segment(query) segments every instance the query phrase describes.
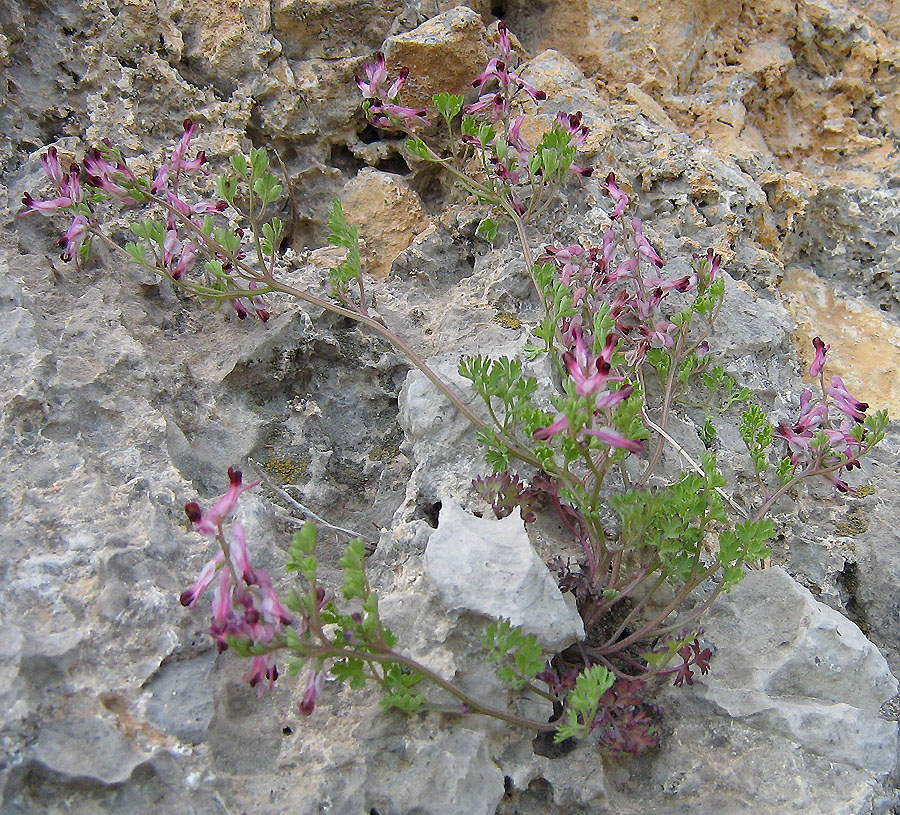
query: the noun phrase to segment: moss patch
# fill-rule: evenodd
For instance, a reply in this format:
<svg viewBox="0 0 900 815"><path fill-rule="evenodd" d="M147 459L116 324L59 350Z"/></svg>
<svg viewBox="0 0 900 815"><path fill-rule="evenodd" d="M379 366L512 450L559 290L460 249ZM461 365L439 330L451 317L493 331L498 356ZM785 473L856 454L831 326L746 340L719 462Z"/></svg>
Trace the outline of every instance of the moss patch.
<svg viewBox="0 0 900 815"><path fill-rule="evenodd" d="M261 467L274 479L281 484L290 483L294 483L300 479L305 475L307 468L306 463L292 458L269 458Z"/></svg>
<svg viewBox="0 0 900 815"><path fill-rule="evenodd" d="M493 320L503 327L510 329L517 329L521 328L522 324L518 317L513 313L505 311L499 311L494 315Z"/></svg>
<svg viewBox="0 0 900 815"><path fill-rule="evenodd" d="M839 535L846 536L856 536L865 533L868 528L867 522L862 517L855 515L849 515L845 521L837 524L836 529Z"/></svg>

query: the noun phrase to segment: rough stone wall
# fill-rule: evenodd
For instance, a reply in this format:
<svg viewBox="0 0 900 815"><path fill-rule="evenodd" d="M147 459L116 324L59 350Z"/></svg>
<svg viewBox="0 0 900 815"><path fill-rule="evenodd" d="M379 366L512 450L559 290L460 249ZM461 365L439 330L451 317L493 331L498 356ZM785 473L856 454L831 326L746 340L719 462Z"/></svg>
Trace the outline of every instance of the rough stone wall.
<svg viewBox="0 0 900 815"><path fill-rule="evenodd" d="M775 561L788 570L761 573L717 608L708 625L723 655L710 682L664 696L668 733L660 752L613 765L587 744L562 759L536 754L530 739L485 722L389 717L368 696L330 688L311 721L297 715L298 690L288 681L262 699L241 685L238 661L213 654L203 613L184 612L176 598L209 555L184 525L183 502L218 494L227 467L251 457L300 489L304 504L379 541L371 564L398 630L437 665L474 672L488 693L499 693L469 655L478 625L444 610L422 574L423 553L442 494L470 506L466 483L482 468L466 425L443 421L448 408L406 379L407 366L391 349L347 323L278 300L268 329L205 310L103 252L80 273L57 259L49 220L15 218L23 192L41 189L40 150L53 142L65 158L107 136L148 167L160 159L187 115L197 120L214 170L239 148L267 144L279 150L298 195L288 274L300 282L319 284L325 215L333 194L353 202L382 315L448 372L461 352L520 348L537 311L511 241L492 249L474 236L479 211L453 195L447 179L405 161L394 142L365 127L352 74L377 48L416 70L419 93L459 84L491 51L493 13L502 15L532 58L525 75L549 92L539 114L581 109L592 129L589 162L614 172L640 196L640 214L667 260L714 246L735 282L713 347L780 419L798 394L811 335L825 335L838 373L871 405L900 412L897 152L900 105L900 4L893 2L599 2L535 0L457 4L452 0L94 1L49 3L8 0L0 6L0 454L4 476L0 484L0 811L12 813L337 813L770 812L887 813L896 808L896 726L878 706L897 689L886 664L860 630L900 669L897 431L860 476L875 492L846 501L825 490L779 506ZM284 512L262 495L247 498L244 519L258 564L276 573L291 533ZM596 236L605 222L598 188L590 183L545 222L547 240ZM729 647L762 653L776 630L787 649L751 667L726 656ZM326 536L326 572L333 577L339 542ZM685 445L698 444L695 427L685 422ZM497 322L499 312L513 312L522 324ZM759 610L774 595L791 601Z"/></svg>

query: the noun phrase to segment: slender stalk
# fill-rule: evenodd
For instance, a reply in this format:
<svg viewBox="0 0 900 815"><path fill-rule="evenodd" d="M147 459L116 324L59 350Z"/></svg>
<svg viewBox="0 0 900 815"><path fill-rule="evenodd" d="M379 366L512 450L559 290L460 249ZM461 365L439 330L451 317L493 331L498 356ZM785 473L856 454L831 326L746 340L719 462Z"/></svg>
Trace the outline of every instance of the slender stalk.
<svg viewBox="0 0 900 815"><path fill-rule="evenodd" d="M304 647L304 656L358 659L369 660L384 663L393 663L401 665L420 674L432 683L460 701L465 709L458 713L474 713L499 719L513 725L546 732L556 731L555 725L530 719L513 714L477 700L467 694L455 685L415 660L390 650L380 653L373 653L335 647L331 645Z"/></svg>

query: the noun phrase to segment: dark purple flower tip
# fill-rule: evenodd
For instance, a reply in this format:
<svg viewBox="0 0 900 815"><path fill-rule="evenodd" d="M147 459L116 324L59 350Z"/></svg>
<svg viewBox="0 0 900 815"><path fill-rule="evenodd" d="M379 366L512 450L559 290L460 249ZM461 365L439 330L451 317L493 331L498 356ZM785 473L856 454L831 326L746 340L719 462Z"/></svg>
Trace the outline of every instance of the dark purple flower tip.
<svg viewBox="0 0 900 815"><path fill-rule="evenodd" d="M181 605L187 607L191 605L194 601L196 596L196 592L192 589L188 589L181 593L179 600Z"/></svg>
<svg viewBox="0 0 900 815"><path fill-rule="evenodd" d="M193 523L198 523L202 517L202 512L199 506L196 502L189 502L184 506L188 519Z"/></svg>
<svg viewBox="0 0 900 815"><path fill-rule="evenodd" d="M230 483L234 486L239 486L242 481L242 472L233 468L234 467L229 467L227 473L229 477Z"/></svg>
<svg viewBox="0 0 900 815"><path fill-rule="evenodd" d="M546 100L547 96L545 92L541 90L537 90L534 94L534 98L539 101Z"/></svg>
<svg viewBox="0 0 900 815"><path fill-rule="evenodd" d="M183 128L186 132L194 127L193 121L189 118L185 118L183 121Z"/></svg>
<svg viewBox="0 0 900 815"><path fill-rule="evenodd" d="M307 691L300 703L298 708L301 715L308 717L314 712L316 697L315 693Z"/></svg>

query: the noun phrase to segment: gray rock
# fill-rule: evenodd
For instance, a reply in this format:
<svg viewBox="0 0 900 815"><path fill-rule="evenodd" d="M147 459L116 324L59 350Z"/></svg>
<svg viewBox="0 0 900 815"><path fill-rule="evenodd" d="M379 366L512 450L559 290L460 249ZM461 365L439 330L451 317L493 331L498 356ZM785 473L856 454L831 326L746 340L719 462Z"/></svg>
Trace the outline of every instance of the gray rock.
<svg viewBox="0 0 900 815"><path fill-rule="evenodd" d="M897 693L898 684L881 653L850 620L817 600L778 566L750 572L740 584L712 607L704 620L705 638L718 646L711 673L697 684L698 692L736 721L789 739L802 749L837 763L872 772L877 777L884 777L897 766L898 725L879 716L881 705Z"/></svg>
<svg viewBox="0 0 900 815"><path fill-rule="evenodd" d="M145 687L147 694L146 711L148 719L164 733L172 734L182 741L191 744L200 744L204 739L213 711L212 689L209 682L212 663L211 655L202 655L191 659L165 662Z"/></svg>
<svg viewBox="0 0 900 815"><path fill-rule="evenodd" d="M549 571L532 547L522 521L515 513L501 520L480 519L468 514L452 499L442 501L439 526L433 533L426 548L424 564L426 575L440 594L443 604L450 610L464 610L498 619L507 619L514 625L535 636L547 650L559 651L584 637L583 623L574 608L565 601Z"/></svg>
<svg viewBox="0 0 900 815"><path fill-rule="evenodd" d="M122 783L129 777L134 769L144 758L114 726L99 718L73 718L50 723L42 727L33 752L34 760L49 770L72 779L85 779L92 782L107 785Z"/></svg>
<svg viewBox="0 0 900 815"><path fill-rule="evenodd" d="M377 811L381 815L396 815L418 813L422 815L446 815L449 811L471 815L493 815L504 795L503 773L492 759L484 733L460 726L450 731L439 732L434 739L426 741L409 741L402 739L380 754L368 767L365 797L365 812Z"/></svg>

